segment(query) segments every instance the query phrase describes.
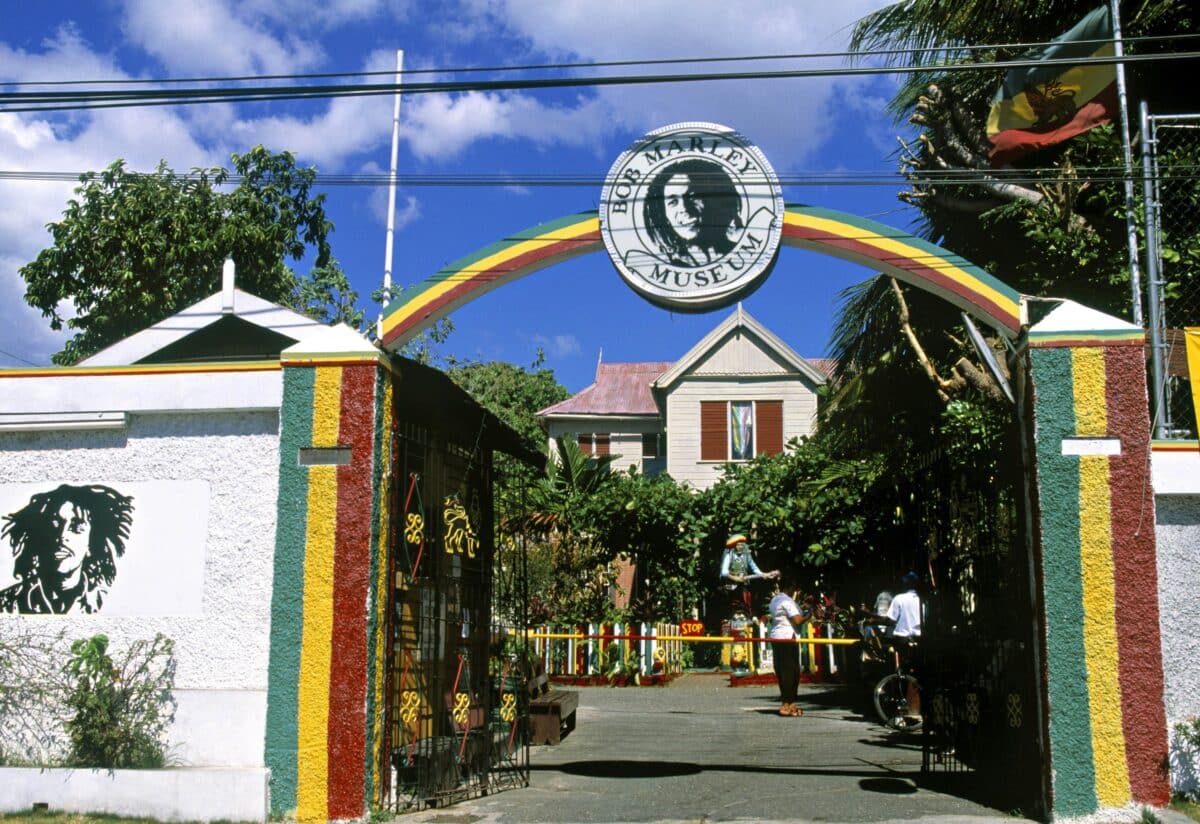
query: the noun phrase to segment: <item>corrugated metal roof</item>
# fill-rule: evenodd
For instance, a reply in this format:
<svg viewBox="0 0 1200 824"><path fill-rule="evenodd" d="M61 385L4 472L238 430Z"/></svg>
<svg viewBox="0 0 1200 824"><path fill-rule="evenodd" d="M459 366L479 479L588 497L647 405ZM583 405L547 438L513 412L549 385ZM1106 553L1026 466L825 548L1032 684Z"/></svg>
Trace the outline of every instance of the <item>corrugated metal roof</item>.
<svg viewBox="0 0 1200 824"><path fill-rule="evenodd" d="M602 363L598 365L594 383L570 398L539 411L538 416L558 414L657 415L659 411L651 391L651 385L657 377L673 366L674 362Z"/></svg>
<svg viewBox="0 0 1200 824"><path fill-rule="evenodd" d="M833 379L835 372L837 363L836 359L824 358L805 358L805 360L828 378Z"/></svg>

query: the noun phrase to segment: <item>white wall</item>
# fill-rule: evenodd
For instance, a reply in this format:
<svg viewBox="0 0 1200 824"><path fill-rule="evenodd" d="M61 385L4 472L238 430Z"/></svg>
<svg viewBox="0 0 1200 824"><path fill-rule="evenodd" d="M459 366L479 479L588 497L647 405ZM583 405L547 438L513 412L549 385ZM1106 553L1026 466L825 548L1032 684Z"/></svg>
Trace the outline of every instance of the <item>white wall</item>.
<svg viewBox="0 0 1200 824"><path fill-rule="evenodd" d="M700 401L728 401L783 400L784 443L797 436L812 434L818 405L815 393L798 375L788 379L746 377L739 379L721 379L685 378L672 388L666 399L667 419L667 472L675 479L701 489L708 488L720 478L725 461L700 461Z"/></svg>
<svg viewBox="0 0 1200 824"><path fill-rule="evenodd" d="M1166 715L1171 744L1172 786L1176 792L1200 793L1200 766L1194 753L1189 753L1174 730L1175 725L1200 714L1200 633L1197 629L1197 583L1200 579L1200 495L1156 495L1156 527L1160 621L1162 637Z"/></svg>
<svg viewBox="0 0 1200 824"><path fill-rule="evenodd" d="M189 614L146 614L37 616L0 614L0 633L12 634L22 625L50 632L65 628L70 639L105 633L115 648L161 633L175 640L177 713L170 735L173 760L179 765L262 767L278 474L278 414L273 411L234 411L190 414L131 414L126 430L84 431L0 432L0 484L110 483L114 485L192 482L207 490L207 521L204 530L200 607ZM278 371L260 376L269 385L254 393L257 404L279 380ZM0 564L9 563L8 541L3 542ZM172 553L172 542L168 538L156 551Z"/></svg>
<svg viewBox="0 0 1200 824"><path fill-rule="evenodd" d="M576 437L578 433L610 433L610 454L622 456L612 464L615 470L626 471L633 465L640 473L662 466L661 455L659 461L648 461L652 465L648 468L642 457L642 433L662 432L662 422L657 418L643 417L639 418L615 416L581 416L577 418L553 419L548 422L548 435L549 455L557 455L556 439L560 437Z"/></svg>

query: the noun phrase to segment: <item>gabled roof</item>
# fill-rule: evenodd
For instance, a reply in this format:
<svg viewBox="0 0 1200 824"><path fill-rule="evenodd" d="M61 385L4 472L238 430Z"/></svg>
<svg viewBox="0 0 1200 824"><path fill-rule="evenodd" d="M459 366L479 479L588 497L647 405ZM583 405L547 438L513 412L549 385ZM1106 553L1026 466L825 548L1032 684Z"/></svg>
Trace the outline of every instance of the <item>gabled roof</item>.
<svg viewBox="0 0 1200 824"><path fill-rule="evenodd" d="M224 358L251 359L258 357L278 357L280 351L316 336L325 336L329 327L296 312L234 288L231 300L220 291L150 327L132 335L79 362L77 366L111 366L163 361L164 355L172 360L219 360ZM221 334L210 328L219 323ZM363 338L363 345L371 345Z"/></svg>
<svg viewBox="0 0 1200 824"><path fill-rule="evenodd" d="M824 372L802 357L743 309L739 302L736 310L717 326L668 370L664 371L654 382L654 389L666 389L692 370L733 335L743 331L755 339L760 347L780 361L785 367L798 373L819 386L828 382L828 377Z"/></svg>
<svg viewBox="0 0 1200 824"><path fill-rule="evenodd" d="M598 363L595 382L572 397L539 411L538 417L573 415L641 415L658 416L659 410L650 387L660 374L673 366L673 362Z"/></svg>

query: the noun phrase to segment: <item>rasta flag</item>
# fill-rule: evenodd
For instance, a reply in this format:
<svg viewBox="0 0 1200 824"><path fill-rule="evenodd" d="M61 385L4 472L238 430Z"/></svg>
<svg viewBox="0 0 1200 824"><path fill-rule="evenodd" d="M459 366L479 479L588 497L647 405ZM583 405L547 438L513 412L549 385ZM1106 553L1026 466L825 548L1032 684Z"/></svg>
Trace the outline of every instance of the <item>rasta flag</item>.
<svg viewBox="0 0 1200 824"><path fill-rule="evenodd" d="M1092 64L1077 66L1058 65L1016 68L1008 72L992 103L987 125L987 134L992 146L989 157L994 167L1010 162L1036 150L1059 143L1113 119L1117 110L1114 64ZM1047 46L1028 52L1021 57L1026 60L1063 60L1114 56L1113 31L1109 7L1103 6L1092 11L1071 29Z"/></svg>

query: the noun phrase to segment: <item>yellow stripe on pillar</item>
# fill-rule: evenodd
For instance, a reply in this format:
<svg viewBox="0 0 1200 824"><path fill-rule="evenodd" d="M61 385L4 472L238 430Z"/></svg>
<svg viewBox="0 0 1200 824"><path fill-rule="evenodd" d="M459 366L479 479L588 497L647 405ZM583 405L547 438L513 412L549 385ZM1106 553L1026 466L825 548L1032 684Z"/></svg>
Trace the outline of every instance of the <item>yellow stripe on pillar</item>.
<svg viewBox="0 0 1200 824"><path fill-rule="evenodd" d="M1084 640L1097 800L1104 807L1122 807L1131 799L1122 721L1115 605L1115 588L1112 535L1109 459L1107 455L1080 456L1080 542L1083 603ZM1107 417L1104 348L1097 347L1073 350L1074 395L1078 436L1099 438L1107 436Z"/></svg>
<svg viewBox="0 0 1200 824"><path fill-rule="evenodd" d="M324 821L328 819L328 745L329 695L333 618L333 564L337 517L337 466L311 466L309 472L304 589L304 613L299 683L297 819L301 821ZM313 425L313 447L332 447L337 445L339 426L342 371L340 367L317 368L314 392Z"/></svg>

